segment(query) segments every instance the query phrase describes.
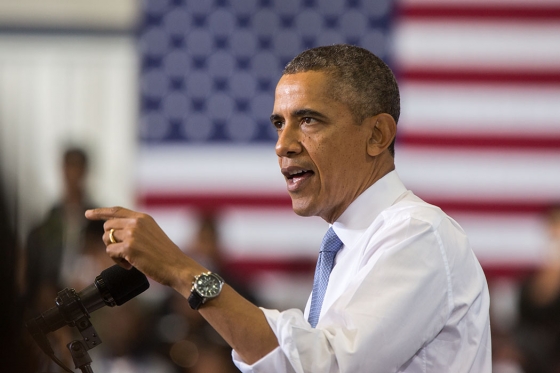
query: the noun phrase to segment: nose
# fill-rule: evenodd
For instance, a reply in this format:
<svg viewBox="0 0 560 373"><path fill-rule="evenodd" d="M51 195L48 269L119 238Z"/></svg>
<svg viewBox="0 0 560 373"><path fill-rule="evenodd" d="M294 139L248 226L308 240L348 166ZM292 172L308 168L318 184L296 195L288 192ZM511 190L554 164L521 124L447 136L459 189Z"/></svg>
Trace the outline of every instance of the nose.
<svg viewBox="0 0 560 373"><path fill-rule="evenodd" d="M295 124L286 123L283 129L278 132L278 139L275 147L278 157L287 157L292 156L298 154L302 151L301 136L299 125Z"/></svg>

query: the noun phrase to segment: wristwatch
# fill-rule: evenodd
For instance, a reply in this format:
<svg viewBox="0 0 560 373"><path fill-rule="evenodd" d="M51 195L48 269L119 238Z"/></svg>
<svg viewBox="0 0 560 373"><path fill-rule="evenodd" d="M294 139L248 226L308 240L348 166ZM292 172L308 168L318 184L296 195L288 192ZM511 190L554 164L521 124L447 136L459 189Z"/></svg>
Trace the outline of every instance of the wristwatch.
<svg viewBox="0 0 560 373"><path fill-rule="evenodd" d="M223 287L224 281L217 273L207 272L199 275L195 276L191 290L191 294L188 298L188 302L191 308L195 310L198 310L200 306L210 299L217 297L220 293Z"/></svg>

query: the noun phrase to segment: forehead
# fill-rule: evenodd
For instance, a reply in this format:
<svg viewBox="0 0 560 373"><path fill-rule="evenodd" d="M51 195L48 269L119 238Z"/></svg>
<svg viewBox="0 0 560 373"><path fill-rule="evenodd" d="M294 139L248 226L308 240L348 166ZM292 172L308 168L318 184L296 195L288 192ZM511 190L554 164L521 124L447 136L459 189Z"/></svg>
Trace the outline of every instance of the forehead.
<svg viewBox="0 0 560 373"><path fill-rule="evenodd" d="M305 106L311 104L324 104L335 101L331 89L332 85L329 76L323 72L310 71L300 73L284 75L279 81L275 93L275 101L274 105L275 109L280 109L287 105L301 105Z"/></svg>

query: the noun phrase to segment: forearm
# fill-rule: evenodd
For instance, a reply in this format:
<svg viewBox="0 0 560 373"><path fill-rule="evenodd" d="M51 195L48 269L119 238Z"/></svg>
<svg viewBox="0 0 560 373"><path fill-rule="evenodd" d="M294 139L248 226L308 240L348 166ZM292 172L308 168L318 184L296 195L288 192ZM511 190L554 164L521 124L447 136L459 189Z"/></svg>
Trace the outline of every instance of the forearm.
<svg viewBox="0 0 560 373"><path fill-rule="evenodd" d="M257 307L244 298L228 285L225 285L223 290L219 297L208 302L199 309L200 313L224 339L242 358L248 364L252 364L273 350L279 345L276 337L269 325L262 311Z"/></svg>
<svg viewBox="0 0 560 373"><path fill-rule="evenodd" d="M278 346L278 341L261 310L239 294L226 283L218 297L208 301L199 308L199 312L208 322L241 357L248 364L252 364L273 350ZM193 281L185 280L175 289L187 298L190 294L191 288L188 284Z"/></svg>

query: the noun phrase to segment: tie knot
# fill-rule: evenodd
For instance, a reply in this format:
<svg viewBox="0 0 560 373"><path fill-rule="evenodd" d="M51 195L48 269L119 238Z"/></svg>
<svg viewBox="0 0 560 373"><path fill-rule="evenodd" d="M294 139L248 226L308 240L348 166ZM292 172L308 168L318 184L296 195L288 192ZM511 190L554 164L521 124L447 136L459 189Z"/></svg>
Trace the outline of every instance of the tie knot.
<svg viewBox="0 0 560 373"><path fill-rule="evenodd" d="M340 240L334 231L332 227L330 227L323 239L323 240L321 248L321 252L333 252L335 253L339 251L343 245L342 241Z"/></svg>

